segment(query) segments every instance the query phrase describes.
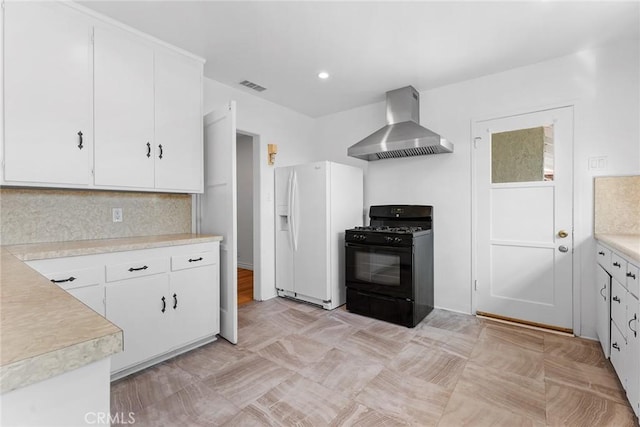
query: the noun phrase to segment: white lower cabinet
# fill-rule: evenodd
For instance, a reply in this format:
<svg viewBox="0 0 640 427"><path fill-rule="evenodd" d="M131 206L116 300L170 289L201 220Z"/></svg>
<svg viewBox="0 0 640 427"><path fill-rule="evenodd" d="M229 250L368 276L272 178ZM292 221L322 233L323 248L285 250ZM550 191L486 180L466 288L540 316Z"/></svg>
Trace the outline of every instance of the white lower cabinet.
<svg viewBox="0 0 640 427"><path fill-rule="evenodd" d="M219 331L220 296L219 275L219 242L208 242L151 249L52 259L27 262L30 266L72 294L123 330L124 350L111 357L111 372L113 378L119 378L179 353L213 340Z"/></svg>
<svg viewBox="0 0 640 427"><path fill-rule="evenodd" d="M599 244L598 249L597 284L599 295L596 295L597 301L598 336L603 346L605 346L606 332L602 317L608 303L610 308L610 360L626 392L627 398L636 415L640 417L640 304L638 298L637 274L638 268L632 261L614 250ZM610 299L606 301L601 301L606 294L603 287L610 280Z"/></svg>
<svg viewBox="0 0 640 427"><path fill-rule="evenodd" d="M169 350L171 333L170 312L167 308L168 303L169 285L168 276L165 274L110 283L106 289L107 311L106 315L107 319L122 329L124 346L123 352L115 354L112 358L111 371L116 372Z"/></svg>
<svg viewBox="0 0 640 427"><path fill-rule="evenodd" d="M607 358L610 354L610 330L611 326L610 307L610 295L611 277L602 266L598 265L596 275L596 286L597 290L596 299L596 332L604 353Z"/></svg>

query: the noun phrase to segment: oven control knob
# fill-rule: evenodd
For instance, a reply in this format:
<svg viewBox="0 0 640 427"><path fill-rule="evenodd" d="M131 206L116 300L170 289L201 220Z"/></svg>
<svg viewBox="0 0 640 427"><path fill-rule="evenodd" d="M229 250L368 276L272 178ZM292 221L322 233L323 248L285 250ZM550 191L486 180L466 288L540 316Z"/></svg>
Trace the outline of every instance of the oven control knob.
<svg viewBox="0 0 640 427"><path fill-rule="evenodd" d="M356 236L358 240L362 240L361 241L366 239L366 236L362 234L360 234Z"/></svg>
<svg viewBox="0 0 640 427"><path fill-rule="evenodd" d="M394 238L389 236L386 236L385 239L386 242L390 242L394 241Z"/></svg>
<svg viewBox="0 0 640 427"><path fill-rule="evenodd" d="M402 238L398 237L396 237L393 239L396 243L400 243L402 242Z"/></svg>

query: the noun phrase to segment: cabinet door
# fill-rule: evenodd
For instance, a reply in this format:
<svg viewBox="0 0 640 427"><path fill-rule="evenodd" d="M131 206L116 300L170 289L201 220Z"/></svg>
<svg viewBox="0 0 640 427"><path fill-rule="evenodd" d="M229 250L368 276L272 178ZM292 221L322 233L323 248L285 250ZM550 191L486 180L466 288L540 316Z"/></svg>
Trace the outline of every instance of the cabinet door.
<svg viewBox="0 0 640 427"><path fill-rule="evenodd" d="M637 416L640 416L640 332L638 329L640 325L639 319L640 315L640 309L638 300L629 293L627 295L627 351L625 355L626 361L625 370L626 368L626 385L627 397Z"/></svg>
<svg viewBox="0 0 640 427"><path fill-rule="evenodd" d="M122 30L96 27L94 39L95 118L95 185L130 187L154 188L154 152L153 123L154 119L153 68L153 49Z"/></svg>
<svg viewBox="0 0 640 427"><path fill-rule="evenodd" d="M615 323L611 323L611 355L610 360L619 378L622 385L626 390L626 385L624 380L625 376L625 364L626 342Z"/></svg>
<svg viewBox="0 0 640 427"><path fill-rule="evenodd" d="M601 344L604 353L606 357L610 357L610 324L611 320L610 315L610 292L611 276L599 265L597 265L596 298L597 335Z"/></svg>
<svg viewBox="0 0 640 427"><path fill-rule="evenodd" d="M171 332L171 303L168 290L168 275L158 275L112 283L106 286L106 315L107 319L122 329L124 338L124 351L112 356L112 372L118 371L129 366L145 361L169 349Z"/></svg>
<svg viewBox="0 0 640 427"><path fill-rule="evenodd" d="M170 301L173 314L174 347L179 347L204 337L214 335L219 332L219 275L218 265L216 264L172 272L170 277L171 285Z"/></svg>
<svg viewBox="0 0 640 427"><path fill-rule="evenodd" d="M89 184L90 170L89 148L92 144L91 77L91 26L81 15L65 6L51 2L5 2L4 79L5 126L4 159L5 164L4 179L11 182L84 185Z"/></svg>
<svg viewBox="0 0 640 427"><path fill-rule="evenodd" d="M626 338L626 298L627 290L614 278L612 278L611 285L611 319L618 327L624 338Z"/></svg>
<svg viewBox="0 0 640 427"><path fill-rule="evenodd" d="M158 49L155 55L155 153L156 157L155 184L157 189L178 190L189 192L203 192L203 127L201 106L202 90L202 64L179 54Z"/></svg>

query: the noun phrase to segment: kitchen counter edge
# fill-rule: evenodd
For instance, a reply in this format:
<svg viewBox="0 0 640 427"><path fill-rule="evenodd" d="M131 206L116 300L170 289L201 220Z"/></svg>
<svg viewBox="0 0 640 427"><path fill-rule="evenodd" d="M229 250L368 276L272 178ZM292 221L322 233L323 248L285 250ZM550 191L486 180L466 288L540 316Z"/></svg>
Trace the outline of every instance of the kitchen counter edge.
<svg viewBox="0 0 640 427"><path fill-rule="evenodd" d="M640 235L636 234L606 234L598 233L594 235L596 240L607 245L629 257L635 262L640 263Z"/></svg>

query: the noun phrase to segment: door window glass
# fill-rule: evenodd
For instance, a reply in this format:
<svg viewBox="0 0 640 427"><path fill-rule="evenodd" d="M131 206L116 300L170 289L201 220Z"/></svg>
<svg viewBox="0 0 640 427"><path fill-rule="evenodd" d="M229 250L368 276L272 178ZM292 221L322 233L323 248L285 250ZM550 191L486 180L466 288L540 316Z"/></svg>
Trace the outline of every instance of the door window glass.
<svg viewBox="0 0 640 427"><path fill-rule="evenodd" d="M491 163L492 183L554 181L553 125L495 133L493 133L491 139Z"/></svg>

